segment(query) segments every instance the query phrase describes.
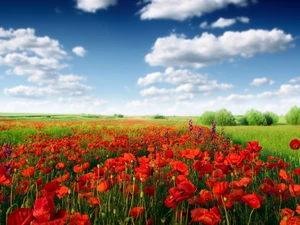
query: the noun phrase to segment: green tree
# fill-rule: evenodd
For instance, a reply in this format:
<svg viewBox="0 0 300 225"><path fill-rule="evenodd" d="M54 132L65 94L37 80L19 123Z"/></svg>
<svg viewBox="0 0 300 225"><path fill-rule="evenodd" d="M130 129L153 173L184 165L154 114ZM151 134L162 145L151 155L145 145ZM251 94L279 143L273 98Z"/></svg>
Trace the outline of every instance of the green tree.
<svg viewBox="0 0 300 225"><path fill-rule="evenodd" d="M235 119L231 112L226 110L227 109L222 109L218 111L215 114L215 118L217 125L224 126L232 126L236 124Z"/></svg>
<svg viewBox="0 0 300 225"><path fill-rule="evenodd" d="M266 119L263 114L259 111L253 109L248 111L247 111L245 115L246 118L249 125L267 125L267 123Z"/></svg>
<svg viewBox="0 0 300 225"><path fill-rule="evenodd" d="M300 108L296 106L295 106L293 107L292 107L286 115L286 119L288 124L293 125L300 125Z"/></svg>
<svg viewBox="0 0 300 225"><path fill-rule="evenodd" d="M274 125L278 123L279 119L279 118L275 113L271 112L266 112L262 115L265 117L267 124L268 125Z"/></svg>
<svg viewBox="0 0 300 225"><path fill-rule="evenodd" d="M238 121L241 125L249 125L246 117L244 116L243 116L239 118Z"/></svg>
<svg viewBox="0 0 300 225"><path fill-rule="evenodd" d="M214 119L215 121L215 113L211 111L207 111L203 113L200 119L200 120L203 125L212 125L213 121Z"/></svg>

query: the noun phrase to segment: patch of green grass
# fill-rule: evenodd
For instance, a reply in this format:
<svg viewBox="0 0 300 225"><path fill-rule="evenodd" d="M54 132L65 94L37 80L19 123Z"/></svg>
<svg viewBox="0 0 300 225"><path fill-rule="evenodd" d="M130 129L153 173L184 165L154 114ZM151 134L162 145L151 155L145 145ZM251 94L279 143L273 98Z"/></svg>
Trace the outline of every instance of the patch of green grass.
<svg viewBox="0 0 300 225"><path fill-rule="evenodd" d="M260 145L263 146L263 150L261 152L262 156L266 157L270 155L281 157L290 161L295 161L300 166L300 151L294 151L290 149L289 144L292 139L296 138L300 138L300 126L295 126L285 125L283 126L242 126L228 127L224 127L224 131L225 135L230 137L233 142L244 146L245 148L248 141L259 141ZM218 132L221 132L221 127L217 127Z"/></svg>

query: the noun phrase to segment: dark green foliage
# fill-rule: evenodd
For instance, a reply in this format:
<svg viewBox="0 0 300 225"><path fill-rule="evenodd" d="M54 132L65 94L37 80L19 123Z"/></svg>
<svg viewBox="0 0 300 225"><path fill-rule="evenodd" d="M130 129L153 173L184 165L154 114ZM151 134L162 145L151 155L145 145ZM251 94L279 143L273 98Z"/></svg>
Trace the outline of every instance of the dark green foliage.
<svg viewBox="0 0 300 225"><path fill-rule="evenodd" d="M207 111L203 113L200 119L201 123L204 125L212 125L212 124L215 119L215 113L211 111Z"/></svg>
<svg viewBox="0 0 300 225"><path fill-rule="evenodd" d="M274 125L278 123L279 119L279 118L275 113L271 112L266 112L262 115L265 117L267 125Z"/></svg>
<svg viewBox="0 0 300 225"><path fill-rule="evenodd" d="M256 110L252 109L252 110L247 111L245 115L246 118L249 125L265 125L263 126L267 125L267 123L266 119L262 113Z"/></svg>
<svg viewBox="0 0 300 225"><path fill-rule="evenodd" d="M114 117L117 118L124 118L124 115L120 114L114 114Z"/></svg>
<svg viewBox="0 0 300 225"><path fill-rule="evenodd" d="M152 118L157 119L164 119L166 118L162 115L156 114L158 115L156 115Z"/></svg>
<svg viewBox="0 0 300 225"><path fill-rule="evenodd" d="M232 126L236 124L235 119L231 112L226 110L227 109L222 109L218 111L215 114L215 118L217 125L222 126Z"/></svg>
<svg viewBox="0 0 300 225"><path fill-rule="evenodd" d="M249 125L246 117L244 116L243 116L238 119L240 120L238 120L241 125Z"/></svg>
<svg viewBox="0 0 300 225"><path fill-rule="evenodd" d="M295 106L293 107L292 107L286 115L286 119L288 124L293 125L300 125L300 108L296 106Z"/></svg>

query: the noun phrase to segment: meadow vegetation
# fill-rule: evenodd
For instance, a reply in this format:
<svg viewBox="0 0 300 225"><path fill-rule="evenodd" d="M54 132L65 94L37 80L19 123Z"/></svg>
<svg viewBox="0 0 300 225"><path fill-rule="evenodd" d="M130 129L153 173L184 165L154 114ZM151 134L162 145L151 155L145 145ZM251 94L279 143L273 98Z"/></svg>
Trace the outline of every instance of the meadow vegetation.
<svg viewBox="0 0 300 225"><path fill-rule="evenodd" d="M299 139L300 135L299 126L286 125L285 117L276 118L272 113L262 114L264 119L268 116L281 125L265 126L244 126L235 122L240 120L225 109L215 113L211 112L206 113L208 121L216 121L217 126L199 126L203 121L203 117L164 117L157 120L152 117L129 117L89 115L2 115L0 122L0 203L0 224L17 225L45 224L50 225L74 225L79 223L84 225L97 224L121 224L128 225L147 224L201 224L205 225L224 224L248 225L253 224L299 224L300 175ZM262 115L253 111L254 118Z"/></svg>

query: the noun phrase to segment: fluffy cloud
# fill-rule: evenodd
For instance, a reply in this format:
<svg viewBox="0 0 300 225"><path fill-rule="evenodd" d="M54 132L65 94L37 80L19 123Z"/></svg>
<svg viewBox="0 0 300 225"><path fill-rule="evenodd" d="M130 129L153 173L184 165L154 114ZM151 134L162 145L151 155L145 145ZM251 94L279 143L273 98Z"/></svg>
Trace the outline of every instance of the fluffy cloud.
<svg viewBox="0 0 300 225"><path fill-rule="evenodd" d="M38 98L43 97L49 95L56 94L56 92L50 88L46 87L47 88L36 87L32 87L20 85L20 86L15 87L10 89L6 88L4 90L4 94L10 96L15 97L19 97Z"/></svg>
<svg viewBox="0 0 300 225"><path fill-rule="evenodd" d="M35 54L40 57L49 58L49 57L59 59L66 57L67 53L62 49L58 41L50 38L48 36L40 37L35 36L35 30L30 28L14 30L14 29L5 30L2 28L0 28L0 55L3 55L12 52L20 51L24 51Z"/></svg>
<svg viewBox="0 0 300 225"><path fill-rule="evenodd" d="M242 57L246 58L261 53L284 51L293 40L293 37L289 34L284 33L282 30L274 29L270 31L266 30L255 30L251 29L251 30L240 32L233 32L229 31L224 33L222 36L216 37L215 35L204 32L201 36L197 36L192 39L187 39L185 36L172 34L166 37L158 38L152 48L151 52L145 56L145 61L152 66L179 67L184 67L189 66L198 68L222 62L234 57Z"/></svg>
<svg viewBox="0 0 300 225"><path fill-rule="evenodd" d="M250 22L250 19L246 17L227 18L226 18L221 17L216 21L214 22L210 25L208 25L207 21L201 23L200 26L202 29L213 28L223 28L228 27L233 25L237 22L248 23Z"/></svg>
<svg viewBox="0 0 300 225"><path fill-rule="evenodd" d="M4 90L5 95L14 97L39 98L55 94L58 95L83 95L92 88L82 83L85 79L84 77L71 74L67 75L61 73L60 71L69 66L66 62L68 58L68 55L58 41L46 36L44 37L39 37L35 35L35 30L30 28L26 29L20 29L16 30L12 29L6 30L0 27L0 66L6 68L6 74L11 75L23 76L28 77L28 81L38 86L30 86L22 85Z"/></svg>
<svg viewBox="0 0 300 225"><path fill-rule="evenodd" d="M199 17L206 13L210 13L227 7L229 5L241 6L245 6L248 4L248 0L195 0L191 1L175 0L145 0L146 5L139 11L142 20L159 19L171 19L181 21L193 17Z"/></svg>
<svg viewBox="0 0 300 225"><path fill-rule="evenodd" d="M157 72L149 74L142 78L139 78L137 82L139 86L146 86L153 85L161 83L164 83L175 86L171 88L158 88L154 86L141 90L140 94L145 97L154 96L171 96L177 100L182 100L191 99L195 98L196 94L201 94L208 95L215 92L220 91L224 91L229 90L234 88L233 84L219 83L215 80L210 80L207 75L203 75L186 69L182 69L176 70L173 68L168 68L163 72Z"/></svg>
<svg viewBox="0 0 300 225"><path fill-rule="evenodd" d="M268 78L264 77L262 78L256 78L249 84L252 86L257 86L257 87L268 84L268 85L272 85L276 82L273 80L269 80Z"/></svg>
<svg viewBox="0 0 300 225"><path fill-rule="evenodd" d="M244 23L249 23L250 21L251 20L247 17L241 16L242 17L237 17L236 19L241 22Z"/></svg>
<svg viewBox="0 0 300 225"><path fill-rule="evenodd" d="M86 55L86 51L83 47L79 46L75 47L72 49L72 51L73 53L78 56L83 57Z"/></svg>
<svg viewBox="0 0 300 225"><path fill-rule="evenodd" d="M232 25L236 23L236 19L230 19L222 18L222 17L220 18L211 25L212 28L224 28Z"/></svg>
<svg viewBox="0 0 300 225"><path fill-rule="evenodd" d="M117 4L117 0L77 0L77 8L85 12L91 13L95 13L98 10L102 9L106 9L110 6L116 5Z"/></svg>
<svg viewBox="0 0 300 225"><path fill-rule="evenodd" d="M300 77L295 77L291 79L290 82L291 83L295 83L300 82Z"/></svg>
<svg viewBox="0 0 300 225"><path fill-rule="evenodd" d="M207 75L203 75L198 73L195 73L189 70L184 69L180 70L173 70L175 69L170 67L165 70L165 72L157 72L149 74L148 74L144 77L138 79L138 85L141 86L146 86L159 83L181 84L187 83L200 84L204 84L206 83L208 79Z"/></svg>

